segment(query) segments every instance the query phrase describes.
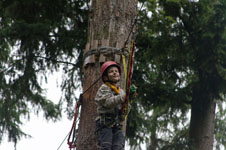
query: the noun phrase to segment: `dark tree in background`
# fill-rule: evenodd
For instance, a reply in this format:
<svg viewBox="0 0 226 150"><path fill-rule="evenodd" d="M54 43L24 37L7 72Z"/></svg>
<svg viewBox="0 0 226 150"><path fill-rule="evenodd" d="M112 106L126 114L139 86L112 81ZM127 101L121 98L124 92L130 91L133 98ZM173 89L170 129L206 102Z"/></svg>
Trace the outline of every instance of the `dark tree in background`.
<svg viewBox="0 0 226 150"><path fill-rule="evenodd" d="M33 112L37 113L42 110L47 120L51 119L55 121L59 119L61 115L61 101L59 104L55 104L45 97L41 84L40 77L46 82L48 81L48 73L59 71L60 68L64 68L64 75L62 78L62 92L66 94L62 99L68 102L68 113L72 108L76 98L74 94L75 89L78 87L80 78L79 74L80 74L82 50L85 46L87 35L88 1L48 0L27 0L23 1L13 0L2 0L0 3L0 142L7 134L9 141L16 143L20 139L22 135L27 135L19 128L23 124L20 119L23 117L29 119L29 114ZM71 62L69 63L61 63L63 62Z"/></svg>
<svg viewBox="0 0 226 150"><path fill-rule="evenodd" d="M145 141L148 149L174 150L179 149L212 150L214 137L216 141L216 148L220 149L220 145L225 146L225 115L224 103L226 72L225 28L226 20L226 0L220 0L213 1L207 0L197 1L179 0L147 0L138 16L138 26L136 44L135 62L133 80L138 87L138 96L132 103L131 110L129 114L126 133L129 144L135 147ZM76 101L75 90L82 85L85 91L99 76L99 69L102 63L107 60L115 60L121 64L121 56L110 52L111 48L122 48L135 15L137 2L129 0L98 1L94 0L90 3L84 0L20 0L1 0L0 6L0 138L8 137L9 141L17 142L25 134L20 128L22 124L21 117L29 118L29 114L34 111L38 114L42 109L47 119L57 120L61 117L62 105L66 101L69 118L73 115L73 108ZM95 93L101 81L84 96L84 103L82 107L78 144L78 149L89 149L96 144L94 133L95 106L93 100ZM48 73L58 71L63 68L62 85L62 98L58 105L46 98L39 79L43 78L43 82L48 81ZM87 52L102 47L109 47L107 56L86 53ZM191 111L190 120L187 116ZM214 110L217 105L218 109Z"/></svg>
<svg viewBox="0 0 226 150"><path fill-rule="evenodd" d="M158 142L158 146L161 145L162 149L177 149L180 145L180 149L213 150L215 109L216 103L220 103L224 100L226 76L225 68L226 66L225 58L226 50L225 27L226 23L225 16L225 12L226 2L221 0L217 1L212 1L206 0L197 2L184 0L162 0L158 1L150 0L146 4L148 9L144 10L145 15L141 15L140 24L141 29L139 31L137 43L138 50L137 54L136 79L143 78L138 82L139 90L141 87L140 103L144 104L146 112L150 111L149 107L153 109L150 124L155 124L155 126L150 125L148 129L152 131L151 136L151 144ZM185 126L174 119L186 116L188 109L191 108L191 117L190 121L189 132L183 132L189 129L179 129ZM171 121L171 125L175 130L169 134L171 138L165 139L156 133L167 133L167 128L161 131L163 126L167 127ZM220 133L215 133L217 138ZM153 131L157 131L154 135ZM187 144L183 143L187 141Z"/></svg>

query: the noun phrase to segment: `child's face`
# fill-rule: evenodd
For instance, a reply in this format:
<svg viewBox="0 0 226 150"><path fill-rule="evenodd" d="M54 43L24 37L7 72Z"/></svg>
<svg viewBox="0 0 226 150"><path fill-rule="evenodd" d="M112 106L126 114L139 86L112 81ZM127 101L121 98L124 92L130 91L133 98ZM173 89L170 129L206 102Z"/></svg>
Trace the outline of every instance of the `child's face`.
<svg viewBox="0 0 226 150"><path fill-rule="evenodd" d="M120 80L120 76L118 68L114 66L113 66L109 68L107 72L108 78L109 80L116 83L117 82Z"/></svg>

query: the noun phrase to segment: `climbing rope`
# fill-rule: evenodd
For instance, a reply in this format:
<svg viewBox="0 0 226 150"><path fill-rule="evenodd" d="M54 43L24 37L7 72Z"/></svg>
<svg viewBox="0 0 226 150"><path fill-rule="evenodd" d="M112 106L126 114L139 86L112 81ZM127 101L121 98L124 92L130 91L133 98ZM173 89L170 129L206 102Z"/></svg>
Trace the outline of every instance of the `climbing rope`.
<svg viewBox="0 0 226 150"><path fill-rule="evenodd" d="M82 98L82 94L81 94L78 102L76 103L75 110L74 118L72 126L68 136L67 142L69 146L70 150L71 150L71 149L76 147L76 143L78 131L76 129L76 124L77 118L79 111L80 105L81 107Z"/></svg>
<svg viewBox="0 0 226 150"><path fill-rule="evenodd" d="M132 41L131 46L131 48L128 61L127 70L126 85L126 95L124 103L122 105L121 111L123 115L124 113L124 117L123 119L125 120L128 114L129 110L129 99L130 89L132 76L133 70L133 64L135 49L135 43L136 42Z"/></svg>
<svg viewBox="0 0 226 150"><path fill-rule="evenodd" d="M127 69L126 68L125 61L125 57L123 54L122 56L124 72L125 72L126 88L126 95L125 100L123 104L121 109L121 113L124 115L123 118L125 120L127 118L129 110L129 98L131 83L132 76L133 70L134 55L135 51L135 42L136 41L132 40L131 45L132 43L131 48L129 52L129 56L128 60ZM124 44L124 48L123 48L124 50L126 46L130 36L132 34L133 30L134 27L137 22L138 14L138 12L136 16L135 15L134 21L132 25L128 36ZM141 11L144 5L144 1L141 6L139 11L137 12Z"/></svg>
<svg viewBox="0 0 226 150"><path fill-rule="evenodd" d="M90 88L88 88L81 94L80 94L78 102L76 104L75 108L75 112L72 126L68 136L67 143L69 145L69 149L72 150L70 149L76 148L76 143L78 132L77 128L76 130L77 118L79 113L79 109L82 103L83 95L98 82L101 78L100 76L93 84L88 87Z"/></svg>

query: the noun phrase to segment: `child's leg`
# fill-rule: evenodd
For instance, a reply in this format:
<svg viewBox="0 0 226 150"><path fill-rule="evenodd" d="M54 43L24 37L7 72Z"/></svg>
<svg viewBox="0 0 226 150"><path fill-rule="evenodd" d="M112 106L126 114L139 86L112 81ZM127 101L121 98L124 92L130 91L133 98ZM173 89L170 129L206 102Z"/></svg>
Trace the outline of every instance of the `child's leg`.
<svg viewBox="0 0 226 150"><path fill-rule="evenodd" d="M122 131L120 127L115 127L113 131L113 136L112 149L110 150L122 150L124 149L125 141L125 135L123 131Z"/></svg>
<svg viewBox="0 0 226 150"><path fill-rule="evenodd" d="M100 150L111 150L112 144L112 128L105 127L101 127L99 121L97 123L97 131L98 129L97 133L98 137L98 141L100 148Z"/></svg>

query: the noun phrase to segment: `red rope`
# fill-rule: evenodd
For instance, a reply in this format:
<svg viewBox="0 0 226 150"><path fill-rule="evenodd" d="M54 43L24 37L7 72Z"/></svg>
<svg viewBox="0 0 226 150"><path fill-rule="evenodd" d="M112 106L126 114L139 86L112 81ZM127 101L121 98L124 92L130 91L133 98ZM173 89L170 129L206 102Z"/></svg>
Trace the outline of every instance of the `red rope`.
<svg viewBox="0 0 226 150"><path fill-rule="evenodd" d="M71 150L71 149L76 147L76 136L75 138L76 130L76 122L77 118L80 105L80 104L79 100L76 104L74 118L72 126L68 137L67 142L69 146L70 150Z"/></svg>
<svg viewBox="0 0 226 150"><path fill-rule="evenodd" d="M126 105L128 104L130 91L131 82L133 70L133 61L135 49L135 42L133 41L131 56L130 55L129 70L128 78L127 82L128 82L127 84L126 95L124 103L122 105L121 112L124 112L125 110Z"/></svg>

